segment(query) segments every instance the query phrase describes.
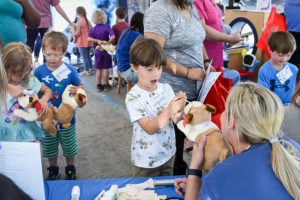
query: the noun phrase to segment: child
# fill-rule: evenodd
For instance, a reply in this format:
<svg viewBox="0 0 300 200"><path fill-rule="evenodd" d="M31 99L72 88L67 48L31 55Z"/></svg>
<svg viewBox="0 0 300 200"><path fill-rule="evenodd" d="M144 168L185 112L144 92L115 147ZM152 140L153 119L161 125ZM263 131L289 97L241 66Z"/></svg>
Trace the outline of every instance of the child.
<svg viewBox="0 0 300 200"><path fill-rule="evenodd" d="M78 87L83 88L83 84L75 68L63 62L62 59L66 51L68 43L68 38L62 33L53 31L46 34L45 35L42 41L42 47L46 62L35 70L35 76L52 90L53 94L50 103L58 108L62 101L61 97L66 87L70 84L75 85L70 89L70 93L75 94L78 88ZM71 128L63 129L61 123L57 128L57 136L52 136L44 130L45 137L43 138L42 145L42 153L44 157L48 158L49 164L50 166L48 167L49 173L46 180L54 180L59 178L59 168L57 165L58 145L61 144L64 157L66 157L67 166L65 168L66 175L65 180L72 180L76 179L76 170L74 164L74 157L78 154L78 150L76 138L75 121L75 114L71 122Z"/></svg>
<svg viewBox="0 0 300 200"><path fill-rule="evenodd" d="M107 24L103 24L105 23L107 18L106 17L104 12L99 10L96 10L93 14L92 19L96 26L92 28L88 36L88 40L94 43L94 45L95 49L97 45L102 41L107 41L110 43L114 42L115 37L113 31L109 25ZM105 51L100 51L96 49L95 50L95 67L97 70L96 76L97 84L97 91L107 90L111 90L111 85L108 84L108 69L113 67L112 66L112 59L110 55ZM101 84L102 72L103 70L103 73L104 85Z"/></svg>
<svg viewBox="0 0 300 200"><path fill-rule="evenodd" d="M296 46L295 40L293 36L288 32L282 31L278 31L272 33L268 40L269 50L271 54L270 60L265 63L260 69L258 75L258 79L257 83L269 89L277 94L281 100L283 104L290 103L294 91L296 87L296 81L298 70L296 66L286 61L288 61L295 50Z"/></svg>
<svg viewBox="0 0 300 200"><path fill-rule="evenodd" d="M121 35L119 40L118 42L116 55L117 59L117 64L118 70L122 73L122 77L126 80L133 81L131 82L136 83L138 80L137 74L133 72L131 68L130 67L130 60L129 51L131 46L136 39L144 34L144 26L143 24L144 14L140 12L136 12L132 17L130 23L130 28L125 29Z"/></svg>
<svg viewBox="0 0 300 200"><path fill-rule="evenodd" d="M72 37L76 37L76 42L81 56L83 60L84 67L84 71L79 74L81 75L89 75L93 74L92 59L91 61L90 50L91 46L92 48L92 43L88 41L88 34L90 30L92 27L91 23L87 20L85 8L80 6L76 8L76 13L78 17L77 19L78 19L76 23L76 32L71 34Z"/></svg>
<svg viewBox="0 0 300 200"><path fill-rule="evenodd" d="M0 118L0 141L19 141L30 142L38 140L42 138L43 132L41 128L37 126L36 122L30 122L20 118L13 115L13 110L20 107L17 99L12 97L20 97L19 94L23 94L23 89L33 89L35 93L41 92L45 94L39 100L42 106L41 112L45 113L48 107L47 103L50 98L52 94L51 90L43 84L40 83L35 77L31 76L32 62L31 52L29 48L20 42L13 42L5 46L3 50L2 60L4 67L6 71L8 82L8 90L9 94L7 100L7 110L2 108L2 115Z"/></svg>
<svg viewBox="0 0 300 200"><path fill-rule="evenodd" d="M173 168L176 148L175 143L175 134L172 120L175 124L183 117L183 110L186 101L185 94L180 92L175 96L173 91L170 85L158 82L162 72L162 66L166 66L167 58L164 53L162 47L153 39L146 38L136 40L130 50L130 60L132 69L138 74L138 83L126 94L126 106L129 113L130 119L133 124L133 135L131 149L131 159L133 166L133 177L165 176L169 176L173 174Z"/></svg>

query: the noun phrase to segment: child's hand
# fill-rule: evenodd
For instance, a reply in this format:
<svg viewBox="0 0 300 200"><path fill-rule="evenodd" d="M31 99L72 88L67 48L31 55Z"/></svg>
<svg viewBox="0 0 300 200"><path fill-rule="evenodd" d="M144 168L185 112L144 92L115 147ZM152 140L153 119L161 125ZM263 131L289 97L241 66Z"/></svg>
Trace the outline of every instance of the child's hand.
<svg viewBox="0 0 300 200"><path fill-rule="evenodd" d="M77 93L78 87L76 86L72 86L69 88L69 92L73 95L75 95Z"/></svg>
<svg viewBox="0 0 300 200"><path fill-rule="evenodd" d="M41 105L41 109L42 110L38 111L39 116L41 114L45 114L47 112L48 108L48 102L42 98L42 99L39 100L39 102Z"/></svg>
<svg viewBox="0 0 300 200"><path fill-rule="evenodd" d="M172 116L176 114L177 113L182 111L184 107L186 102L186 98L184 93L183 92L179 92L172 100L170 105L171 107Z"/></svg>
<svg viewBox="0 0 300 200"><path fill-rule="evenodd" d="M8 89L8 93L9 93L11 97L16 99L21 97L24 96L23 89L22 87L13 85L14 84L8 84L8 88L6 89Z"/></svg>

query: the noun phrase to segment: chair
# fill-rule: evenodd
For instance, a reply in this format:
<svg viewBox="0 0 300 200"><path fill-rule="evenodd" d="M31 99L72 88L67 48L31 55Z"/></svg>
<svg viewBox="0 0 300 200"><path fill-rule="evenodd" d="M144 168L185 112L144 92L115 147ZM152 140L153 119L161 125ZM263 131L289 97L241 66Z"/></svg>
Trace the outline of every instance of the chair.
<svg viewBox="0 0 300 200"><path fill-rule="evenodd" d="M120 94L120 92L122 85L123 79L121 75L121 73L118 69L118 81L117 90L117 94ZM127 92L129 92L132 86L132 81L127 80Z"/></svg>

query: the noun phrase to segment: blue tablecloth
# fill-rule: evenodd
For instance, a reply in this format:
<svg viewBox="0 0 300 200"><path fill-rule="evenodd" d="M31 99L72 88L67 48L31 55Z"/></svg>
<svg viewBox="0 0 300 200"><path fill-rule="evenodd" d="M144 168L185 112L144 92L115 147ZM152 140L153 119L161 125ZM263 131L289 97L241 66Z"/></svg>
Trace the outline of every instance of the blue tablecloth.
<svg viewBox="0 0 300 200"><path fill-rule="evenodd" d="M150 177L144 177L140 178L129 178L107 179L102 179L80 180L72 181L68 180L46 181L44 182L45 188L45 195L48 200L71 200L71 193L73 186L78 185L80 188L80 199L85 200L94 200L97 195L103 190L109 190L112 184L117 184L119 188L123 187L127 184L135 184L144 182L150 178ZM183 198L176 193L174 187L153 188L158 195L167 195L168 198L172 197ZM183 177L185 176L167 176L165 177L151 177L153 179L167 179Z"/></svg>

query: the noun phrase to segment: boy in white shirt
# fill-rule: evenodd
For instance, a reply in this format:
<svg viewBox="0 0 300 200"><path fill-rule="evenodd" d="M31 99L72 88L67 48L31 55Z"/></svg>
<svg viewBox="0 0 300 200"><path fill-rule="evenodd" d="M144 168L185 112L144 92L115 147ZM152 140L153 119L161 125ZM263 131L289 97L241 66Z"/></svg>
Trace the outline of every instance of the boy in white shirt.
<svg viewBox="0 0 300 200"><path fill-rule="evenodd" d="M125 102L129 113L130 119L133 124L133 135L131 149L131 159L133 166L133 177L165 176L173 175L173 167L176 149L175 140L175 133L173 123L177 123L183 116L183 111L186 101L185 93L180 92L175 96L174 92L169 84L164 84L158 82L162 72L162 67L166 65L167 59L161 46L154 39L143 38L135 41L130 50L130 61L132 69L138 74L138 83L127 93Z"/></svg>

